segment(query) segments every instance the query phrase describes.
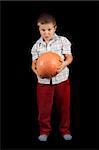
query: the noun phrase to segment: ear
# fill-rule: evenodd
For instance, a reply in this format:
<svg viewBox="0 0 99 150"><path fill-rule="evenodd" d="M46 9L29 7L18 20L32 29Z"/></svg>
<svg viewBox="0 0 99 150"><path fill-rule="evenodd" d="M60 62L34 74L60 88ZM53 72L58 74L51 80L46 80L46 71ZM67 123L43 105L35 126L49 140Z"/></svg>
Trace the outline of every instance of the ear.
<svg viewBox="0 0 99 150"><path fill-rule="evenodd" d="M57 25L54 26L55 32L57 28Z"/></svg>

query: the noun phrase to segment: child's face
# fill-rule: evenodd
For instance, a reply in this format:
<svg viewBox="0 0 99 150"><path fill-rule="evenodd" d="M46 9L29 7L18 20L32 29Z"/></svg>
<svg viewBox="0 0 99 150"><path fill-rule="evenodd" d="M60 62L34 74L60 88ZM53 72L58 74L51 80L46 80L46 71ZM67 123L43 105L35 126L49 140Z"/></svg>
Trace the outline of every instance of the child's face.
<svg viewBox="0 0 99 150"><path fill-rule="evenodd" d="M39 24L39 29L41 37L46 41L44 42L46 42L50 41L53 37L54 34L56 30L56 27L54 27L53 23L49 23L45 24Z"/></svg>

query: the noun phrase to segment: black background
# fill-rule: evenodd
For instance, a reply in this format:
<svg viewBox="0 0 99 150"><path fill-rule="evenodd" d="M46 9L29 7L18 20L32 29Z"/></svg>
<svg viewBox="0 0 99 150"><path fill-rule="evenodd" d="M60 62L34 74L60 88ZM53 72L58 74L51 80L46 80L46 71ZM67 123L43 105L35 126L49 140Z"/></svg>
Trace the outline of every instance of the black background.
<svg viewBox="0 0 99 150"><path fill-rule="evenodd" d="M93 60L95 56L96 44L96 34L96 2L64 2L66 1L58 2L59 1L53 2L35 2L2 2L2 22L1 26L2 32L2 52L1 50L2 58L1 56L2 62L2 116L2 147L5 148L46 148L93 148L97 147L96 132L96 108L95 85L95 61ZM54 107L52 115L52 122L53 132L49 138L48 143L43 143L38 142L37 137L39 135L38 128L37 116L36 93L36 77L31 70L31 50L32 46L39 37L39 34L36 25L36 20L38 16L42 11L46 11L52 13L56 18L58 27L56 32L60 35L66 36L72 43L72 51L74 59L73 63L70 66L71 95L71 128L73 140L65 143L59 135L57 129L57 114Z"/></svg>

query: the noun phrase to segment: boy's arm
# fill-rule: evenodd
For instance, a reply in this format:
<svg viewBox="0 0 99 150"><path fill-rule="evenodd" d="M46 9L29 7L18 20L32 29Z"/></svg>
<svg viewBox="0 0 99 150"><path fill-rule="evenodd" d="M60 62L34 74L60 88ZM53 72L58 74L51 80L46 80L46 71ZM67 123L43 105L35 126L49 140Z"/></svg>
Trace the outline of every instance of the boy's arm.
<svg viewBox="0 0 99 150"><path fill-rule="evenodd" d="M36 65L37 59L33 61L32 62L32 71L37 75Z"/></svg>
<svg viewBox="0 0 99 150"><path fill-rule="evenodd" d="M65 56L64 54L65 58L61 65L59 67L57 71L57 73L61 72L65 67L72 63L73 59L73 58L72 54L65 54Z"/></svg>
<svg viewBox="0 0 99 150"><path fill-rule="evenodd" d="M64 67L65 67L72 63L73 59L73 58L72 54L65 54L64 56L65 58L63 64L64 62Z"/></svg>

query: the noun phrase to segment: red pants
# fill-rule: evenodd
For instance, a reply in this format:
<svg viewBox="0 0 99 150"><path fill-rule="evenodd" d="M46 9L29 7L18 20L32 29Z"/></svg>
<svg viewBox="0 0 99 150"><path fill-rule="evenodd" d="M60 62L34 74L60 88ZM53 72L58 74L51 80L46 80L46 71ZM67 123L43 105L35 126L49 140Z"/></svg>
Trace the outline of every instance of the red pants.
<svg viewBox="0 0 99 150"><path fill-rule="evenodd" d="M38 118L40 129L40 134L49 134L51 130L51 126L50 124L51 120L51 116L53 101L53 97L56 99L54 99L56 104L57 112L60 122L59 126L59 130L62 135L69 133L71 132L69 131L70 125L70 85L69 80L68 80L58 84L54 85L42 84L38 83L37 86L37 99L38 111L39 113Z"/></svg>

